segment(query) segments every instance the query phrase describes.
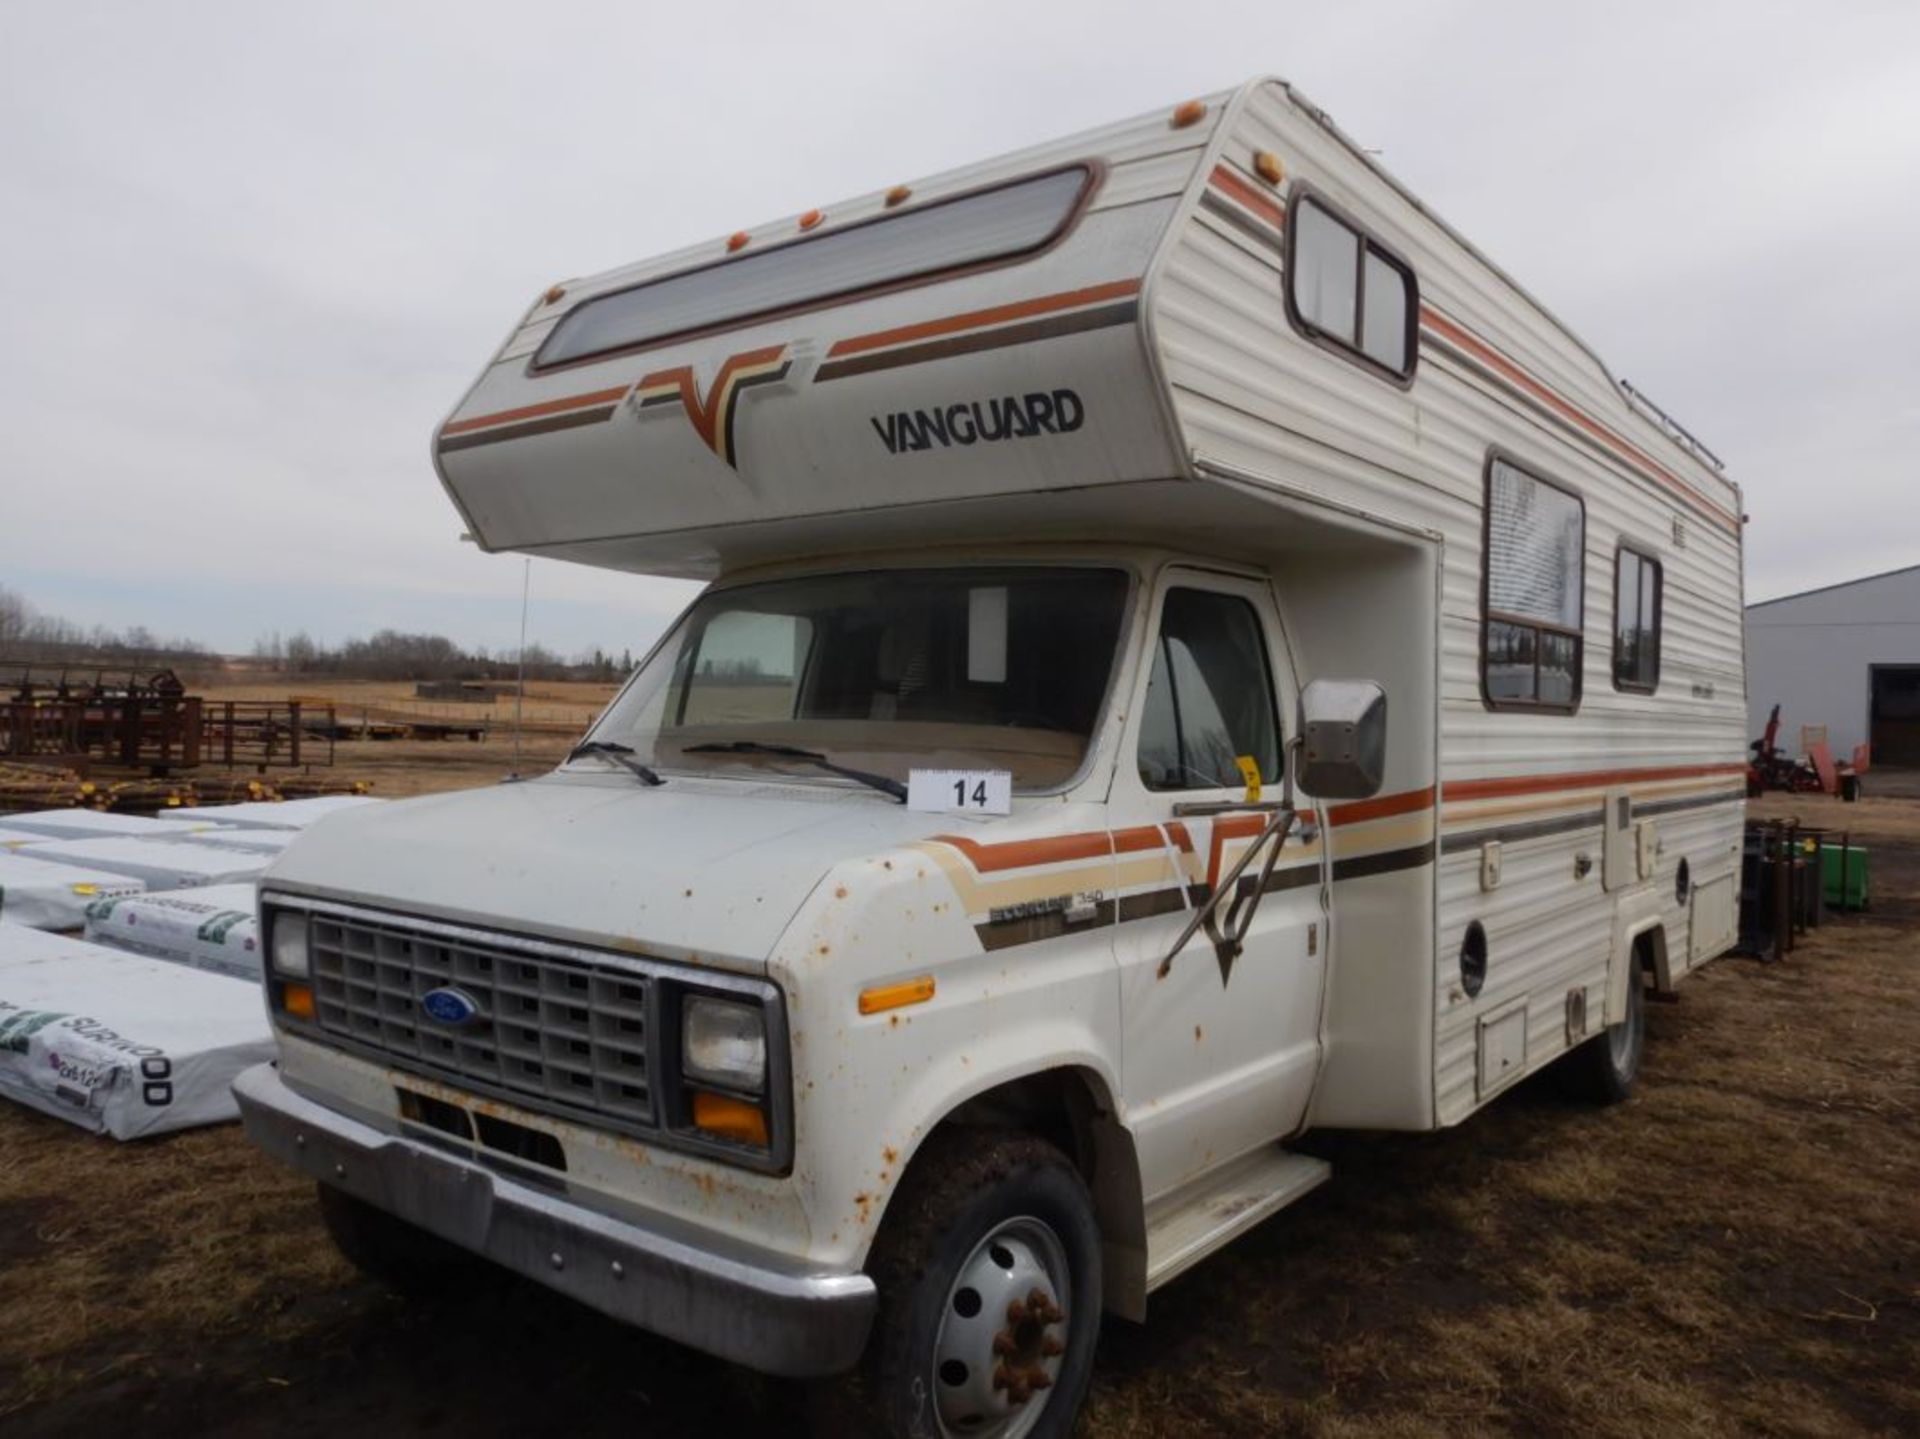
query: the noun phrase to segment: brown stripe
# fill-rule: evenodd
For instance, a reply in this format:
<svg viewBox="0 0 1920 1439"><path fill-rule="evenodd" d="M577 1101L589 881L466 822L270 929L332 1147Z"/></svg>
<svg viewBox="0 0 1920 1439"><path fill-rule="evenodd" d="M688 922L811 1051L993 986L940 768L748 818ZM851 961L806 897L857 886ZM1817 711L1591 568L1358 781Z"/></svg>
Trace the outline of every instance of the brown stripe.
<svg viewBox="0 0 1920 1439"><path fill-rule="evenodd" d="M440 431L443 437L460 434L492 425L527 419L616 402L626 393L627 386L622 386L566 397L478 416L449 423Z"/></svg>
<svg viewBox="0 0 1920 1439"><path fill-rule="evenodd" d="M1449 802L1555 791L1610 787L1616 785L1746 773L1745 764L1722 764L1564 773L1452 782L1443 785L1443 798Z"/></svg>
<svg viewBox="0 0 1920 1439"><path fill-rule="evenodd" d="M1276 227L1284 228L1286 220L1285 210L1270 197L1262 193L1234 170L1223 164L1217 164L1209 177L1209 184L1217 188Z"/></svg>
<svg viewBox="0 0 1920 1439"><path fill-rule="evenodd" d="M1261 245L1284 254L1285 244L1283 235L1258 223L1240 209L1208 190L1202 194L1200 202L1204 209Z"/></svg>
<svg viewBox="0 0 1920 1439"><path fill-rule="evenodd" d="M818 382L1021 344L1133 322L1137 313L1137 301L1128 301L1123 304L1075 312L1061 316L987 330L822 364L813 378Z"/></svg>
<svg viewBox="0 0 1920 1439"><path fill-rule="evenodd" d="M1428 788L1334 806L1327 811L1327 821L1331 827L1412 813L1430 808L1435 800L1435 788Z"/></svg>
<svg viewBox="0 0 1920 1439"><path fill-rule="evenodd" d="M830 358L856 354L921 339L988 326L1036 315L1089 305L1100 301L1138 294L1142 281L1133 278L973 311L939 319L843 339L835 343L828 352Z"/></svg>
<svg viewBox="0 0 1920 1439"><path fill-rule="evenodd" d="M439 453L444 454L460 450L603 422L613 417L616 407L609 406L602 409L561 415L547 419L493 429L481 433L441 439L437 448Z"/></svg>

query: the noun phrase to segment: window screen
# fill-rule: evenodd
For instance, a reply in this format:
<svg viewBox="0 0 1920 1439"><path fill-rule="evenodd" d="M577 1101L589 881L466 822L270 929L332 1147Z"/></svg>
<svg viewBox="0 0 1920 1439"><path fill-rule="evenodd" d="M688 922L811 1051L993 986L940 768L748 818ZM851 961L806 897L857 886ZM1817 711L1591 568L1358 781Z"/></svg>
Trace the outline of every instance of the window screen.
<svg viewBox="0 0 1920 1439"><path fill-rule="evenodd" d="M1142 719L1138 763L1142 782L1152 791L1245 787L1238 757L1251 756L1266 783L1280 779L1280 741L1271 678L1260 619L1252 605L1239 596L1177 588L1166 595Z"/></svg>
<svg viewBox="0 0 1920 1439"><path fill-rule="evenodd" d="M1616 558L1613 671L1616 687L1652 692L1657 687L1659 675L1663 576L1660 562L1623 547Z"/></svg>
<svg viewBox="0 0 1920 1439"><path fill-rule="evenodd" d="M1324 338L1399 377L1410 375L1414 364L1413 329L1418 307L1413 273L1373 241L1309 198L1303 196L1296 205L1291 226L1292 246L1289 259L1289 292L1295 317L1309 333Z"/></svg>
<svg viewBox="0 0 1920 1439"><path fill-rule="evenodd" d="M1487 493L1486 611L1483 647L1483 681L1489 703L1573 709L1579 702L1582 661L1584 514L1578 498L1497 458L1489 464Z"/></svg>
<svg viewBox="0 0 1920 1439"><path fill-rule="evenodd" d="M1092 176L1086 167L1076 166L863 223L590 299L564 316L536 355L535 366L549 366L727 324L958 268L1016 257L1049 243L1069 221Z"/></svg>

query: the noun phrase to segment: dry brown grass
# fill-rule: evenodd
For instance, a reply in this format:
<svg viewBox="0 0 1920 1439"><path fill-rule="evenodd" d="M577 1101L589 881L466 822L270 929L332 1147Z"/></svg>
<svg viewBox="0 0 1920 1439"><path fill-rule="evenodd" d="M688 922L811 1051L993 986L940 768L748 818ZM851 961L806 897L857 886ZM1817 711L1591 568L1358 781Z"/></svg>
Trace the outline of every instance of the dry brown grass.
<svg viewBox="0 0 1920 1439"><path fill-rule="evenodd" d="M1920 1433L1920 802L1881 799L1833 809L1874 850L1874 910L1826 925L1780 966L1729 957L1688 981L1678 1004L1653 1006L1649 1060L1636 1098L1610 1111L1575 1107L1536 1079L1457 1129L1427 1136L1318 1135L1304 1145L1334 1161L1335 1181L1155 1296L1148 1325L1108 1324L1085 1426L1088 1435L1412 1436L1474 1434L1846 1435ZM505 1281L476 1301L406 1305L352 1276L325 1245L305 1186L251 1151L232 1128L119 1147L17 1109L0 1110L0 1415L9 1438L135 1422L145 1434L331 1433L355 1425L391 1433L768 1434L793 1432L798 1392L616 1327L537 1290Z"/></svg>

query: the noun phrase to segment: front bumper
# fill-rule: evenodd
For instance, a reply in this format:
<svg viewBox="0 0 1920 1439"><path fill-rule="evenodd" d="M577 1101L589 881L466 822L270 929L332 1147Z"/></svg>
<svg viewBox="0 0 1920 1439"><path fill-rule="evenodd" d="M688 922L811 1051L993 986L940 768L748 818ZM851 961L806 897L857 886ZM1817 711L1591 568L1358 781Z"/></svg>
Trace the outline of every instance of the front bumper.
<svg viewBox="0 0 1920 1439"><path fill-rule="evenodd" d="M373 1128L294 1093L271 1064L244 1071L232 1085L248 1138L273 1156L324 1182L618 1319L752 1369L783 1376L806 1377L838 1373L855 1364L865 1344L878 1300L866 1274L813 1270L761 1249L730 1245L665 1218L645 1225L614 1219L471 1163Z"/></svg>

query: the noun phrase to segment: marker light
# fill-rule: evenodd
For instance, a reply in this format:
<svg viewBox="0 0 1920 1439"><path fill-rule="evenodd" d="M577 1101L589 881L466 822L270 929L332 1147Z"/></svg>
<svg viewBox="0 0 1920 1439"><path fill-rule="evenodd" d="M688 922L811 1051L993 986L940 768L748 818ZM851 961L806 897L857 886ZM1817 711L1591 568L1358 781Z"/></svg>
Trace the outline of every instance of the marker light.
<svg viewBox="0 0 1920 1439"><path fill-rule="evenodd" d="M809 230L820 224L825 217L822 211L818 209L811 209L800 216L798 224L801 231Z"/></svg>
<svg viewBox="0 0 1920 1439"><path fill-rule="evenodd" d="M918 978L889 985L871 987L861 991L858 997L858 1009L861 1014L868 1015L924 1002L933 998L936 989L934 977L924 976Z"/></svg>
<svg viewBox="0 0 1920 1439"><path fill-rule="evenodd" d="M1194 124L1203 118L1206 112L1206 104L1199 100L1189 100L1176 107L1172 114L1171 123L1174 128L1185 128Z"/></svg>
<svg viewBox="0 0 1920 1439"><path fill-rule="evenodd" d="M735 232L727 239L726 246L727 252L735 252L745 247L750 241L750 235L745 230Z"/></svg>
<svg viewBox="0 0 1920 1439"><path fill-rule="evenodd" d="M1277 185L1281 183L1285 174L1284 166L1278 157L1269 151L1262 150L1256 152L1253 157L1253 166L1256 173L1270 184Z"/></svg>
<svg viewBox="0 0 1920 1439"><path fill-rule="evenodd" d="M906 201L912 194L911 187L902 184L893 186L884 196L884 204L889 208L894 207Z"/></svg>

